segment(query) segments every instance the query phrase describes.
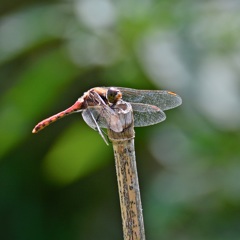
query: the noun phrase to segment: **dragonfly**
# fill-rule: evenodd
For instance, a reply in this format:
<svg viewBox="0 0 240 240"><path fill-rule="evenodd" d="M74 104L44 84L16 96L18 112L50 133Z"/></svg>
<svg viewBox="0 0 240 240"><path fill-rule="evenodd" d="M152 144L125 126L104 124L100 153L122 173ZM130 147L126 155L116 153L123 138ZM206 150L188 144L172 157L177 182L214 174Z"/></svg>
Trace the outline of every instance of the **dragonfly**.
<svg viewBox="0 0 240 240"><path fill-rule="evenodd" d="M90 127L99 132L104 141L108 144L102 132L102 128L109 128L116 132L122 132L123 128L122 124L114 108L117 102L122 101L130 103L133 111L134 127L142 127L156 124L165 120L166 118L164 111L177 107L182 104L182 100L180 96L173 92L166 90L141 90L129 88L117 87L95 87L84 93L72 106L38 123L33 129L32 133L37 133L52 123L72 113L81 112L84 120Z"/></svg>

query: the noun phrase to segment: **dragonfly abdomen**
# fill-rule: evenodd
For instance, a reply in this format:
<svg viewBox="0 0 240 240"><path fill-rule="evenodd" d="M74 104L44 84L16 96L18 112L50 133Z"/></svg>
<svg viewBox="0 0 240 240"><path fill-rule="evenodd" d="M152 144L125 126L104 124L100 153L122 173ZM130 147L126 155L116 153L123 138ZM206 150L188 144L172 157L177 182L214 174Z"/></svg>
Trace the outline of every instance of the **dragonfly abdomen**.
<svg viewBox="0 0 240 240"><path fill-rule="evenodd" d="M37 124L34 128L32 132L32 133L36 133L40 131L44 128L51 124L52 123L70 114L81 110L82 109L82 105L83 101L82 102L81 98L77 100L72 106L65 110L46 119Z"/></svg>

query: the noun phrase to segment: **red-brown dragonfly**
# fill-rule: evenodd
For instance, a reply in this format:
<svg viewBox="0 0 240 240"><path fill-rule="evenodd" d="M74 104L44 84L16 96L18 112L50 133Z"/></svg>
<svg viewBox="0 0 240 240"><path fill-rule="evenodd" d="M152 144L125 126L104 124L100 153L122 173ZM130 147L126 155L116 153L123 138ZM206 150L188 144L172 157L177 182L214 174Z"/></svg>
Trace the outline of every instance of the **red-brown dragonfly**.
<svg viewBox="0 0 240 240"><path fill-rule="evenodd" d="M166 116L163 111L174 108L182 104L182 100L176 93L165 90L141 90L118 87L95 87L84 93L84 95L77 100L73 105L65 110L50 117L42 121L36 125L32 132L36 133L57 120L72 113L81 112L84 120L89 126L98 131L106 142L101 130L101 128L109 128L116 132L122 132L123 128L120 120L113 109L115 103L122 99L122 100L131 104L133 110L134 122L134 127L141 127L156 124L165 120Z"/></svg>

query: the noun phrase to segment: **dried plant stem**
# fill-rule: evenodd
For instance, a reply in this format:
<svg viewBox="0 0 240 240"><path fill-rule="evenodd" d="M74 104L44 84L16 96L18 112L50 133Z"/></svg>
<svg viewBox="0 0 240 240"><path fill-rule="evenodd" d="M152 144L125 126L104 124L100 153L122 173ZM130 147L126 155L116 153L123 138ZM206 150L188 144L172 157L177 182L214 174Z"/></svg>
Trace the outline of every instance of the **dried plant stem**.
<svg viewBox="0 0 240 240"><path fill-rule="evenodd" d="M145 240L144 222L143 220L142 207L140 193L137 170L136 163L134 144L134 139L133 118L131 124L120 133L116 133L109 129L108 132L109 137L113 144L118 185L120 201L121 213L122 219L124 240ZM124 118L126 121L126 116Z"/></svg>

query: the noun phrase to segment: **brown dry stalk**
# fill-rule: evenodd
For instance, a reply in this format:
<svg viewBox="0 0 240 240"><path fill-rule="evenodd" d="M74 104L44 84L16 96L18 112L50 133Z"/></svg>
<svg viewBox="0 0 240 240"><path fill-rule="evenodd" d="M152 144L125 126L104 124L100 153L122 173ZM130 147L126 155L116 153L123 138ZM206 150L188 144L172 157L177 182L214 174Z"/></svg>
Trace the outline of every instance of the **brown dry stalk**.
<svg viewBox="0 0 240 240"><path fill-rule="evenodd" d="M109 139L112 141L114 153L118 185L123 229L124 240L145 240L144 222L143 219L142 208L139 185L138 178L134 145L134 138L133 117L131 109L131 105L129 103L129 110L123 113L118 111L119 116L123 124L124 129L122 133L117 133L109 129L108 130Z"/></svg>

